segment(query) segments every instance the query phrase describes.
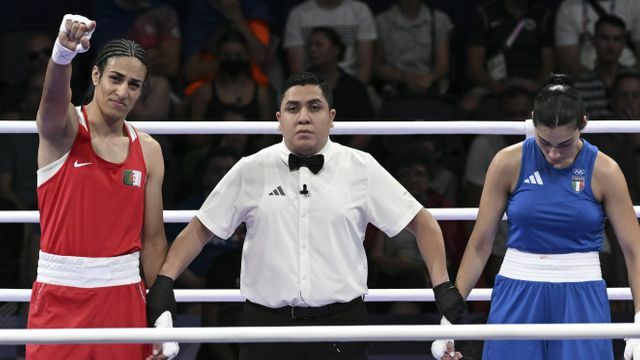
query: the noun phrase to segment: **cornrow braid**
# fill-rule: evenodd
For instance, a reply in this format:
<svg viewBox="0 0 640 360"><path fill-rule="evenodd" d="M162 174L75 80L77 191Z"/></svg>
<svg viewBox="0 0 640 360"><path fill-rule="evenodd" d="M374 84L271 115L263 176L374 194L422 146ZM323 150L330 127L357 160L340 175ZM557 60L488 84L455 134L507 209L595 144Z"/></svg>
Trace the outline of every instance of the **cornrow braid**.
<svg viewBox="0 0 640 360"><path fill-rule="evenodd" d="M126 39L117 39L108 42L98 53L96 57L93 65L97 67L100 74L102 74L109 58L114 57L133 57L139 60L145 67L147 71L143 85L143 91L149 86L149 68L148 59L145 50L137 42ZM93 97L94 87L92 84L86 93L84 104L88 103Z"/></svg>

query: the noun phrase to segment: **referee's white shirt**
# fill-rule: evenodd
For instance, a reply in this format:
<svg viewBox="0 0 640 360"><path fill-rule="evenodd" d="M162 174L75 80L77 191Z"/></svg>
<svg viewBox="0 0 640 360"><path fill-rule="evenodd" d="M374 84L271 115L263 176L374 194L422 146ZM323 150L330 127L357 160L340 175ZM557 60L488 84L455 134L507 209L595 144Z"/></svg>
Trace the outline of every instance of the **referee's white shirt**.
<svg viewBox="0 0 640 360"><path fill-rule="evenodd" d="M400 232L414 217L422 207L405 188L398 183L370 154L329 141L319 153L325 156L324 166L317 175L305 167L290 172L287 159L291 152L283 142L266 148L253 155L241 159L223 178L208 197L196 215L202 224L219 237L225 239L231 236L238 225L245 221L247 230L242 257L241 280L241 292L249 301L273 308L285 306L321 306L331 303L348 301L367 293L367 262L363 242L367 224L371 223L391 237ZM299 193L305 184L308 190L308 197Z"/></svg>

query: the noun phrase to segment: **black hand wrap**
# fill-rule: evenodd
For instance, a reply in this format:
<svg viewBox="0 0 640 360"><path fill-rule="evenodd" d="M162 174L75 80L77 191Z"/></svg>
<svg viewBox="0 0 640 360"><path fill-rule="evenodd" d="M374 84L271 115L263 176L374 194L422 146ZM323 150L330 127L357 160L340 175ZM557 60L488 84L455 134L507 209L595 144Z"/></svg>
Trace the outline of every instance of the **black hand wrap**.
<svg viewBox="0 0 640 360"><path fill-rule="evenodd" d="M440 313L453 324L459 324L463 315L466 310L466 303L459 291L450 281L446 281L433 288L437 307Z"/></svg>
<svg viewBox="0 0 640 360"><path fill-rule="evenodd" d="M176 319L177 307L173 289L174 281L169 277L162 275L158 275L155 281L149 291L147 297L147 302L146 306L148 327L154 327L155 321L166 311L170 311L173 319Z"/></svg>

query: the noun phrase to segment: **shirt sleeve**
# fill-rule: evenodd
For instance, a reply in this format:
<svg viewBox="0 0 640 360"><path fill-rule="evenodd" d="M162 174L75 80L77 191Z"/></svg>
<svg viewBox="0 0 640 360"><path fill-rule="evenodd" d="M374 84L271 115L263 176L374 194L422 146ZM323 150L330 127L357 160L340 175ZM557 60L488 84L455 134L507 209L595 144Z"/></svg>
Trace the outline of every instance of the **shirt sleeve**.
<svg viewBox="0 0 640 360"><path fill-rule="evenodd" d="M570 10L573 8L566 1L561 4L556 16L555 25L555 42L557 46L578 45L581 29L579 22L579 18L583 16Z"/></svg>
<svg viewBox="0 0 640 360"><path fill-rule="evenodd" d="M289 48L303 46L304 42L302 31L302 15L298 13L300 12L297 7L291 10L287 19L284 34L283 48Z"/></svg>
<svg viewBox="0 0 640 360"><path fill-rule="evenodd" d="M216 186L204 202L199 210L197 211L196 216L205 227L217 236L223 239L228 239L244 219L243 198L244 183L243 180L243 171L245 160L241 159L222 179Z"/></svg>
<svg viewBox="0 0 640 360"><path fill-rule="evenodd" d="M627 28L631 35L631 39L635 42L640 41L640 3L636 1L632 3L631 17L627 24Z"/></svg>
<svg viewBox="0 0 640 360"><path fill-rule="evenodd" d="M394 178L369 154L367 168L368 176L368 208L369 222L384 232L390 237L397 235L401 230L405 228L423 206Z"/></svg>
<svg viewBox="0 0 640 360"><path fill-rule="evenodd" d="M474 185L483 186L485 179L487 170L492 159L492 155L487 155L490 151L489 146L484 137L476 137L469 148L465 169L464 180Z"/></svg>
<svg viewBox="0 0 640 360"><path fill-rule="evenodd" d="M453 28L453 25L448 15L435 9L434 15L436 22L436 46L440 45L444 41L446 41L449 33Z"/></svg>
<svg viewBox="0 0 640 360"><path fill-rule="evenodd" d="M358 9L356 6L356 13L358 24L358 32L357 36L358 40L366 41L367 40L377 40L377 34L375 22L371 11L369 7L364 3L360 3L361 7Z"/></svg>

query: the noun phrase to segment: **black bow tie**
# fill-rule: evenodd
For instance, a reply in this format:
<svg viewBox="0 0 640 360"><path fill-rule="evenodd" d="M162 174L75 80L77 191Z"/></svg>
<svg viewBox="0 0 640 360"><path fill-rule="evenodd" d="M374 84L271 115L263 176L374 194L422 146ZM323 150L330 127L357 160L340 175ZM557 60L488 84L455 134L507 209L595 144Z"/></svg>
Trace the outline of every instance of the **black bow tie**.
<svg viewBox="0 0 640 360"><path fill-rule="evenodd" d="M312 173L316 174L320 171L323 166L324 160L324 155L320 154L307 157L301 157L292 153L289 154L288 164L291 171L298 170L302 166L306 166Z"/></svg>

